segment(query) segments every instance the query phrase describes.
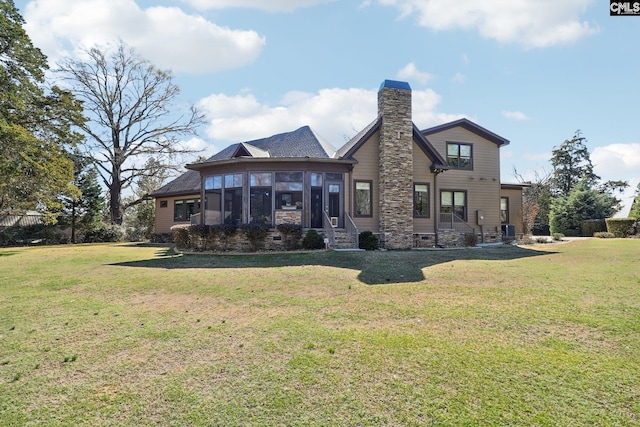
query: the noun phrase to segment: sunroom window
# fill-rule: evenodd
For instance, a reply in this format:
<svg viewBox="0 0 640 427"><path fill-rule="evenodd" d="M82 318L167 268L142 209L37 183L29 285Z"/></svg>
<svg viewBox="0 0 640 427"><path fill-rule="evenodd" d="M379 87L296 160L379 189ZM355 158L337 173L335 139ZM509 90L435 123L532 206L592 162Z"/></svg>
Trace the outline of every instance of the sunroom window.
<svg viewBox="0 0 640 427"><path fill-rule="evenodd" d="M255 222L263 222L268 224L272 223L272 172L268 172L264 173L250 173L250 221Z"/></svg>
<svg viewBox="0 0 640 427"><path fill-rule="evenodd" d="M303 201L303 172L275 172L275 179L276 203L276 209L282 209L289 210L302 209Z"/></svg>
<svg viewBox="0 0 640 427"><path fill-rule="evenodd" d="M242 191L243 179L243 175L241 174L228 174L224 176L224 222L236 224L242 222L242 206L243 196Z"/></svg>

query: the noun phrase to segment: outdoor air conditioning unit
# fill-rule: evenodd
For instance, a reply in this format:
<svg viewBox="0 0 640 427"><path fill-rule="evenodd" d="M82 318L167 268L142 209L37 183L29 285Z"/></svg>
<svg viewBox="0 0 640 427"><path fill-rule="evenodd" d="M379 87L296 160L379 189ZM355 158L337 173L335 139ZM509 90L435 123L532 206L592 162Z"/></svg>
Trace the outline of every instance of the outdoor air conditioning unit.
<svg viewBox="0 0 640 427"><path fill-rule="evenodd" d="M503 225L502 226L502 231L503 237L515 237L515 226L511 224L505 224Z"/></svg>
<svg viewBox="0 0 640 427"><path fill-rule="evenodd" d="M331 223L332 227L338 227L338 217L331 217Z"/></svg>

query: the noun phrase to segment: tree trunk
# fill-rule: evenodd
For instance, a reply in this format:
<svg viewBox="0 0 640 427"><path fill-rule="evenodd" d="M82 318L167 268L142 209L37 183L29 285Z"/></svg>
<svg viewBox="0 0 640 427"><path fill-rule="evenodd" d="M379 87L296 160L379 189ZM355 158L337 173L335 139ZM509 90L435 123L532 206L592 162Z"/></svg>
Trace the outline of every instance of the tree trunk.
<svg viewBox="0 0 640 427"><path fill-rule="evenodd" d="M117 225L121 225L123 221L123 215L121 203L121 195L122 187L120 181L114 175L114 179L109 187L110 197L110 215L111 223Z"/></svg>
<svg viewBox="0 0 640 427"><path fill-rule="evenodd" d="M76 204L77 203L73 202L71 216L71 241L73 244L77 243L76 240Z"/></svg>

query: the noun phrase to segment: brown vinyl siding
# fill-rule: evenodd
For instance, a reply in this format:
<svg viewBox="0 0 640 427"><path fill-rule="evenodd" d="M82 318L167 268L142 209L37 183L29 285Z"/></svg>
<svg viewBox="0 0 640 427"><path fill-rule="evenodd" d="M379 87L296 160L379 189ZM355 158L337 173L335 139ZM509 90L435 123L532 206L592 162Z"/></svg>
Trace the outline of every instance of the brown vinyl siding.
<svg viewBox="0 0 640 427"><path fill-rule="evenodd" d="M360 231L368 230L374 232L379 232L379 131L374 134L351 156L359 162L354 166L349 187L349 195L351 198L347 204L351 208L350 214ZM355 181L372 181L372 217L354 217L354 211L353 190L352 186Z"/></svg>
<svg viewBox="0 0 640 427"><path fill-rule="evenodd" d="M501 197L507 197L509 201L509 223L514 225L516 236L523 234L523 225L522 221L523 215L523 206L522 189L501 188Z"/></svg>
<svg viewBox="0 0 640 427"><path fill-rule="evenodd" d="M433 201L434 187L434 176L430 169L433 162L414 142L413 151L414 158L413 167L413 183L424 183L429 184L429 218L414 217L413 221L414 233L430 233L434 232L434 205Z"/></svg>
<svg viewBox="0 0 640 427"><path fill-rule="evenodd" d="M428 139L439 152L446 155L447 142L472 144L473 162L473 170L457 169L450 169L438 176L438 194L437 198L439 204L439 193L441 189L454 190L463 190L467 192L467 223L479 232L480 230L476 220L476 210L483 210L485 219L483 229L485 233L501 232L500 211L500 155L498 145L483 138L461 127L456 127L438 133L429 135Z"/></svg>

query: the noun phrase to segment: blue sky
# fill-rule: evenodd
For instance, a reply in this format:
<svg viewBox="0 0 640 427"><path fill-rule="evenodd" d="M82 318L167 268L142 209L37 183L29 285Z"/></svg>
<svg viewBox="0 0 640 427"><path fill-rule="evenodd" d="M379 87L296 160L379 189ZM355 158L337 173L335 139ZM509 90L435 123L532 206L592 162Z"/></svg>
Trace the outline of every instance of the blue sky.
<svg viewBox="0 0 640 427"><path fill-rule="evenodd" d="M81 48L121 39L154 64L173 71L182 90L181 103L197 105L206 114L210 124L200 129L200 137L187 142L210 155L234 142L269 136L308 125L337 148L376 117L377 89L384 79L408 80L413 90L414 122L422 129L465 116L512 142L502 150L502 181L514 183L513 168L529 179L550 172L551 151L580 128L601 178L629 180L633 188L623 196L628 203L640 178L640 134L638 130L640 89L640 55L636 54L640 33L640 16L609 17L609 4L601 0L362 0L20 0L14 2L27 22L26 28L33 41L50 59L52 66L65 55L76 55Z"/></svg>

